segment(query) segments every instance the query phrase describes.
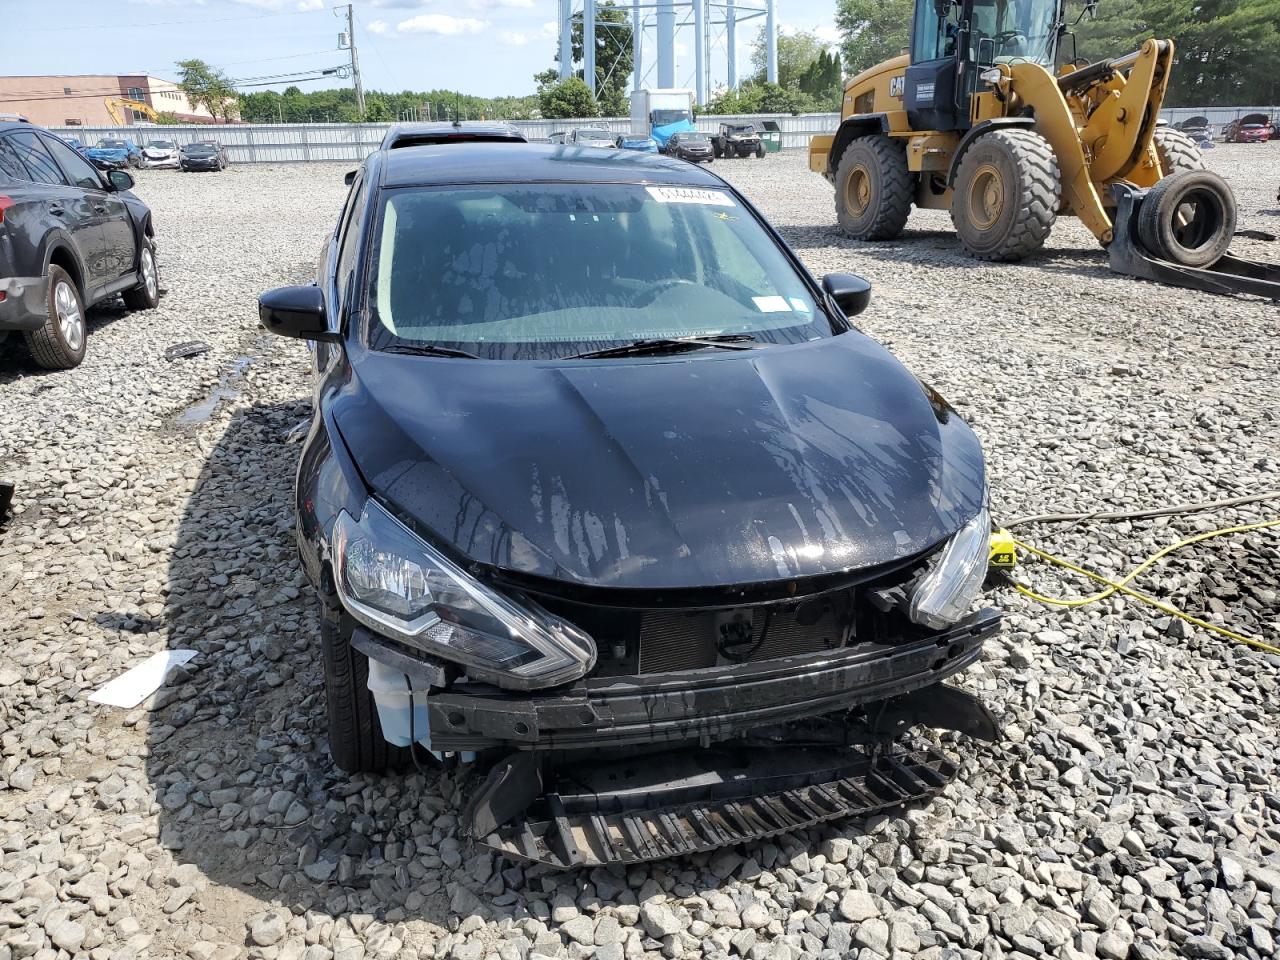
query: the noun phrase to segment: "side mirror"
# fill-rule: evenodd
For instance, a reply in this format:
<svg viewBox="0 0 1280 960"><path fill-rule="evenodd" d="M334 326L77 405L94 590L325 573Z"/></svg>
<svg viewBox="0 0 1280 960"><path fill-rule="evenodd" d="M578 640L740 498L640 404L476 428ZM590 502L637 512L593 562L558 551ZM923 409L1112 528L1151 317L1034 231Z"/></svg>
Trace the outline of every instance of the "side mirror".
<svg viewBox="0 0 1280 960"><path fill-rule="evenodd" d="M108 174L108 180L112 190L119 192L131 190L135 184L133 177L126 171L122 170L111 170Z"/></svg>
<svg viewBox="0 0 1280 960"><path fill-rule="evenodd" d="M951 0L934 0L933 5L936 15L939 19L943 19L948 15L951 5Z"/></svg>
<svg viewBox="0 0 1280 960"><path fill-rule="evenodd" d="M357 170L350 170L344 176L344 185L351 186L356 176Z"/></svg>
<svg viewBox="0 0 1280 960"><path fill-rule="evenodd" d="M336 342L340 337L328 329L323 293L317 285L281 287L267 292L258 297L260 321L263 328L278 335L314 341Z"/></svg>
<svg viewBox="0 0 1280 960"><path fill-rule="evenodd" d="M835 303L847 317L853 317L863 312L871 301L871 284L862 277L853 274L833 273L825 276L822 281L823 290Z"/></svg>

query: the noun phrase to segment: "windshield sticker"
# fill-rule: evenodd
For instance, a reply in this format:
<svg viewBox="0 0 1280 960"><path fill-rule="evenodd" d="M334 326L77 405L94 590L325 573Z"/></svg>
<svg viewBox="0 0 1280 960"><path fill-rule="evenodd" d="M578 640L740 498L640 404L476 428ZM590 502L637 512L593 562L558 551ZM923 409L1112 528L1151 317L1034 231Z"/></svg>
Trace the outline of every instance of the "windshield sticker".
<svg viewBox="0 0 1280 960"><path fill-rule="evenodd" d="M716 190L676 187L655 187L651 186L646 188L647 193L659 203L674 203L732 207L736 206L732 198L726 193Z"/></svg>
<svg viewBox="0 0 1280 960"><path fill-rule="evenodd" d="M792 312L792 307L783 296L772 295L774 296L756 296L751 298L761 313Z"/></svg>
<svg viewBox="0 0 1280 960"><path fill-rule="evenodd" d="M809 305L799 298L795 297L790 297L789 301L793 310L802 313L810 313Z"/></svg>

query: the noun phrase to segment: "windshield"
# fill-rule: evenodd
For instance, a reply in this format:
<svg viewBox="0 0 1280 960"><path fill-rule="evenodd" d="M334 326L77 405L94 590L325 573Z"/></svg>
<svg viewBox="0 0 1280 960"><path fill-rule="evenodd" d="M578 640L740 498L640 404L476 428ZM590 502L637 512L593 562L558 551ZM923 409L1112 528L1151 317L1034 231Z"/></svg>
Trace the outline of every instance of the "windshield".
<svg viewBox="0 0 1280 960"><path fill-rule="evenodd" d="M184 152L194 155L211 155L215 153L214 148L210 146L201 144L196 144L185 147Z"/></svg>
<svg viewBox="0 0 1280 960"><path fill-rule="evenodd" d="M160 140L154 140L147 143L147 147L151 149L164 150L174 149L175 144L173 142Z"/></svg>
<svg viewBox="0 0 1280 960"><path fill-rule="evenodd" d="M707 134L689 134L680 136L680 142L685 143L697 143L704 144L708 142L709 138Z"/></svg>
<svg viewBox="0 0 1280 960"><path fill-rule="evenodd" d="M369 343L374 350L430 344L461 349L491 359L554 359L642 339L748 334L765 343L794 343L832 335L832 329L801 276L759 223L727 190L639 185L562 183L483 185L461 188L403 188L384 190L371 265Z"/></svg>
<svg viewBox="0 0 1280 960"><path fill-rule="evenodd" d="M606 141L613 142L616 136L607 130L579 130L576 134L576 139L580 141L590 140L593 141Z"/></svg>
<svg viewBox="0 0 1280 960"><path fill-rule="evenodd" d="M123 141L115 140L108 140L104 139L99 141L97 145L99 148L108 149L127 149L126 145Z"/></svg>
<svg viewBox="0 0 1280 960"><path fill-rule="evenodd" d="M656 109L651 112L651 121L654 126L664 126L684 121L690 121L692 118L691 112L687 109Z"/></svg>
<svg viewBox="0 0 1280 960"><path fill-rule="evenodd" d="M1058 0L973 0L970 61L983 64L1028 61L1050 66L1054 64L1057 33Z"/></svg>
<svg viewBox="0 0 1280 960"><path fill-rule="evenodd" d="M729 126L727 131L731 134L755 133L754 126L750 124L746 124L742 125Z"/></svg>

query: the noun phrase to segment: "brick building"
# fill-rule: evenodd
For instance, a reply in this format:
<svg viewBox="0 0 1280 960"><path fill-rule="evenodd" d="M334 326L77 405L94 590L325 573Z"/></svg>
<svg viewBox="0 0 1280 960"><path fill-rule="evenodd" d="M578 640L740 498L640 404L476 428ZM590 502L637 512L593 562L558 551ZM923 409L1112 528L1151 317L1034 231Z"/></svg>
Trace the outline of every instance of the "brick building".
<svg viewBox="0 0 1280 960"><path fill-rule="evenodd" d="M68 75L64 76L24 76L0 77L0 113L17 113L42 126L105 126L117 123L107 102L111 98L123 98L144 102L160 113L170 113L180 120L196 123L217 123L205 107L191 105L176 83L147 75ZM146 114L118 105L114 105L125 125L149 122Z"/></svg>

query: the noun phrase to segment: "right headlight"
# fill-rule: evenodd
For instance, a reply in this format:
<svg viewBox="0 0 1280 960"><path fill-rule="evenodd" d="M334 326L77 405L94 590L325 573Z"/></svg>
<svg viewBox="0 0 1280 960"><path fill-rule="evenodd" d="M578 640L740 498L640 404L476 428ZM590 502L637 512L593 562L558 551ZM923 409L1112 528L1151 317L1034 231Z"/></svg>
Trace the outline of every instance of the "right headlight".
<svg viewBox="0 0 1280 960"><path fill-rule="evenodd" d="M945 629L963 618L978 593L986 575L990 544L991 527L989 511L985 507L955 534L942 549L931 568L917 583L910 597L908 615L913 622L937 630Z"/></svg>
<svg viewBox="0 0 1280 960"><path fill-rule="evenodd" d="M582 677L594 664L597 650L590 636L535 605L519 603L479 581L414 533L373 500L368 500L358 521L343 510L335 524L333 539L334 576L340 600L353 617L372 629L410 647L465 665L468 673L506 687L530 689L552 686Z"/></svg>

